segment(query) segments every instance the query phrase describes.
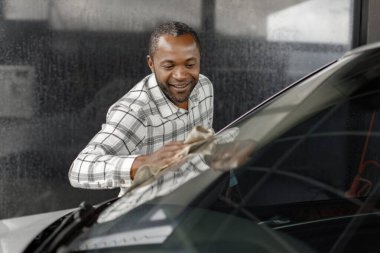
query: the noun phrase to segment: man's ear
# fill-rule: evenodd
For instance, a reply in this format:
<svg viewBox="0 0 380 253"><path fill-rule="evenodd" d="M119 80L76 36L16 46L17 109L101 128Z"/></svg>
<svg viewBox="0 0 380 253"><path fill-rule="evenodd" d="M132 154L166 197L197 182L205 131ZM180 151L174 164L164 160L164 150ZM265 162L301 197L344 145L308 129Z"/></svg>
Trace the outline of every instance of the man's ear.
<svg viewBox="0 0 380 253"><path fill-rule="evenodd" d="M149 55L147 55L147 63L149 67L150 68L152 73L154 73L154 66L152 57Z"/></svg>

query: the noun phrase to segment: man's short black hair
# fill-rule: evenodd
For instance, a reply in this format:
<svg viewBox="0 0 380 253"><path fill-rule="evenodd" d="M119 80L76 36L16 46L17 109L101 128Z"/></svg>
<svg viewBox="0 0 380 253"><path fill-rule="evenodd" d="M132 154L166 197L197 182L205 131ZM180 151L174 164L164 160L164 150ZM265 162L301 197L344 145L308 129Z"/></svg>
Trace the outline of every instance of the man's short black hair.
<svg viewBox="0 0 380 253"><path fill-rule="evenodd" d="M149 54L152 58L154 53L157 48L158 41L161 36L166 35L170 35L175 37L183 35L190 34L194 39L196 43L200 53L201 53L201 47L199 39L197 34L191 27L184 23L175 21L171 21L166 23L161 24L155 28L151 34L149 42Z"/></svg>

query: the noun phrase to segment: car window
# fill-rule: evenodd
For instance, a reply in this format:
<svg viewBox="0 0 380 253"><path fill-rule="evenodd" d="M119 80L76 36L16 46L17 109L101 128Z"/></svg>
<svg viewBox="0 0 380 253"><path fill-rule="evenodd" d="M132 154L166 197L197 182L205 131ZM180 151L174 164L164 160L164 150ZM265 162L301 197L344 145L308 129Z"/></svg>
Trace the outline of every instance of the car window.
<svg viewBox="0 0 380 253"><path fill-rule="evenodd" d="M271 192L255 193L254 204L279 204L283 203L330 199L334 195L350 197L360 197L367 196L375 187L380 175L378 150L379 150L380 117L377 112L377 108L369 104L365 103L369 96L375 96L380 98L379 92L368 95L361 95L338 104L321 112L285 133L261 150L255 153L248 167L235 173L241 180L240 184L246 193L254 182L261 180L256 174L273 173L273 177L281 177L279 179L273 179L273 183L282 187L271 187L267 181L266 186ZM297 188L293 181L305 181L309 179L327 185L324 190L321 185L315 185L311 182L305 182L305 188ZM285 187L288 191L280 191L274 195L274 190ZM252 179L251 173L256 175Z"/></svg>

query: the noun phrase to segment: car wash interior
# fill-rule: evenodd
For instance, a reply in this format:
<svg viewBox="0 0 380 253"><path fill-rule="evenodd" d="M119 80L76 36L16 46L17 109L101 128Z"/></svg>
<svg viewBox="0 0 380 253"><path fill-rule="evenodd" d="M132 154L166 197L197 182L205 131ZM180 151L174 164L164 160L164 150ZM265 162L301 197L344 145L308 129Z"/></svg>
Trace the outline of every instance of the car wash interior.
<svg viewBox="0 0 380 253"><path fill-rule="evenodd" d="M217 131L265 99L307 74L339 58L348 50L380 39L379 19L380 3L375 0L269 0L242 0L238 1L218 0L203 1L159 0L0 0L0 219L57 210L76 206L84 199L93 204L117 196L118 189L91 191L71 188L67 175L71 163L105 121L107 109L141 79L150 73L146 60L148 40L152 28L163 21L176 20L187 23L198 32L202 46L201 72L213 81L215 92L214 129ZM325 128L340 126L367 129L372 119L368 114L363 126L359 126L359 122L343 122L339 125L326 123ZM349 142L356 154L363 150L363 139ZM346 105L362 111L361 103ZM335 183L343 187L351 182L342 180ZM365 186L361 188L352 188L352 192L365 191ZM332 145L342 146L342 142L330 140ZM366 103L370 107L378 106L376 101ZM353 160L360 161L360 157L352 156ZM377 166L369 161L367 166Z"/></svg>

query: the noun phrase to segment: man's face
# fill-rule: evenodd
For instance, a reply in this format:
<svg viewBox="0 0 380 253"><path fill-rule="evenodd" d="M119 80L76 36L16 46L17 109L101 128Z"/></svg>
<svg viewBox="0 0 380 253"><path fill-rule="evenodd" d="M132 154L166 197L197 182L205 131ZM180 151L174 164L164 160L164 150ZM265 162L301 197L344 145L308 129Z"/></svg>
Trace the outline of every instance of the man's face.
<svg viewBox="0 0 380 253"><path fill-rule="evenodd" d="M177 106L183 108L187 108L188 99L199 78L200 68L200 53L196 43L191 35L186 34L177 37L166 35L161 36L157 44L157 48L152 57L148 56L148 64L151 70L155 75L159 86L167 97Z"/></svg>

